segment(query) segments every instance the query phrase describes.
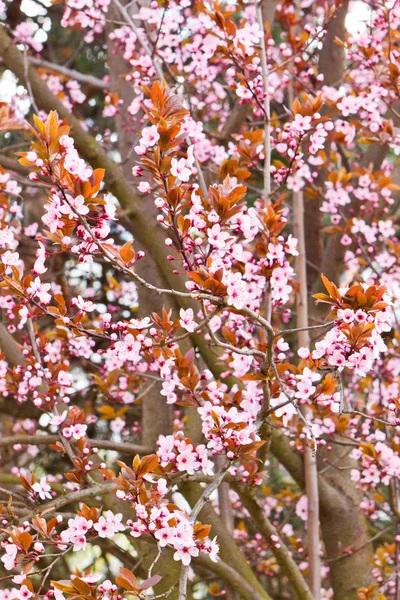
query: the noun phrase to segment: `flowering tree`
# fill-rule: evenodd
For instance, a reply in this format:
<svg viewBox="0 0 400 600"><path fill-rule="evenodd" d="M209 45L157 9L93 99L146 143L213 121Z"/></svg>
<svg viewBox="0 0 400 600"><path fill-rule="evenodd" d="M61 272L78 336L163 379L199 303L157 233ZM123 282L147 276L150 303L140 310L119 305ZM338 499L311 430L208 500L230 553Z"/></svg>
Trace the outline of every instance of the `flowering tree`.
<svg viewBox="0 0 400 600"><path fill-rule="evenodd" d="M395 182L400 140L396 127L400 122L400 4L397 0L260 1L153 0L149 2L112 0L0 1L0 55L4 72L0 110L0 307L1 465L0 476L1 548L0 599L41 600L203 599L224 596L229 600L329 599L400 600L400 381L399 328L396 315L400 278L400 249L397 234L399 188Z"/></svg>

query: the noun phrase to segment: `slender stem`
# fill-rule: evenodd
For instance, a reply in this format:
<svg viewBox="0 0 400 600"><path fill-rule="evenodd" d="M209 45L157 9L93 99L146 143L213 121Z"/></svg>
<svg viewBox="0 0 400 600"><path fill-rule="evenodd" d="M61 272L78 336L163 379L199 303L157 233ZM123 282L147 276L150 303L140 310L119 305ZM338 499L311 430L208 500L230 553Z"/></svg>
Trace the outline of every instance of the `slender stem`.
<svg viewBox="0 0 400 600"><path fill-rule="evenodd" d="M190 514L190 522L194 524L198 515L212 494L219 486L223 480L226 473L231 463L224 463L224 464L216 475L214 479L205 489L203 493L197 501ZM178 600L186 600L187 596L187 585L189 570L189 565L183 565L181 571L179 582L179 593Z"/></svg>
<svg viewBox="0 0 400 600"><path fill-rule="evenodd" d="M54 435L38 434L34 435L18 434L0 437L0 448L2 447L13 446L17 444L24 445L46 445L55 444L59 439L59 435ZM115 442L111 440L104 440L88 438L92 446L102 449L108 449L131 455L142 455L152 453L153 449L150 447L143 446L127 442Z"/></svg>
<svg viewBox="0 0 400 600"><path fill-rule="evenodd" d="M319 511L318 473L315 453L306 442L304 453L304 461L306 489L308 504L307 529L309 564L309 583L315 600L320 600L321 586L320 546ZM293 193L294 230L298 241L298 255L296 259L296 269L299 285L299 289L297 297L297 312L298 340L299 346L309 347L310 343L308 313L307 279L305 241L304 214L304 207L303 192L299 191Z"/></svg>
<svg viewBox="0 0 400 600"><path fill-rule="evenodd" d="M34 355L36 360L39 365L43 365L42 364L41 358L37 343L32 320L30 317L27 321L27 326L31 342ZM63 435L60 430L59 436L70 459L73 465L75 466L75 453L70 443ZM55 415L59 416L58 406L54 404L53 411Z"/></svg>
<svg viewBox="0 0 400 600"><path fill-rule="evenodd" d="M44 68L58 73L81 83L86 84L99 89L106 90L110 88L110 84L103 80L88 74L83 74L76 70L65 67L65 66L50 62L40 58L29 56L27 61L35 66Z"/></svg>
<svg viewBox="0 0 400 600"><path fill-rule="evenodd" d="M222 481L218 489L218 504L220 517L230 534L233 535L234 525L234 517L232 507L232 503L230 497L230 486L228 482ZM223 455L216 455L214 459L214 463L217 469L221 468L223 464L224 460Z"/></svg>
<svg viewBox="0 0 400 600"><path fill-rule="evenodd" d="M264 93L264 101L263 105L264 111L264 165L263 179L264 183L263 188L263 196L265 205L269 204L271 191L271 152L270 129L270 107L269 84L269 73L266 54L265 37L265 33L262 9L262 3L256 0L256 11L258 24L261 30L260 49L260 54Z"/></svg>
<svg viewBox="0 0 400 600"><path fill-rule="evenodd" d="M332 326L332 321L329 321L329 322L318 325L305 327L301 327L289 329L281 330L275 333L275 337L277 337L292 333L296 333L304 331L308 331L318 329L326 328L330 326Z"/></svg>

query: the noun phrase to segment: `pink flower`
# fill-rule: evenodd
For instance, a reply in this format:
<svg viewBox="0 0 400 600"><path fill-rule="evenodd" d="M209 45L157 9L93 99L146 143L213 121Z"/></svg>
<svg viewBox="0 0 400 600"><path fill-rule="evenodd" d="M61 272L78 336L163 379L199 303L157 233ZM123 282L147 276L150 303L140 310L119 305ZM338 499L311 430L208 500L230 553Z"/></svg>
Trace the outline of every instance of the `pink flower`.
<svg viewBox="0 0 400 600"><path fill-rule="evenodd" d="M125 529L124 525L121 522L123 516L121 513L115 514L110 510L106 512L106 517L100 515L98 522L94 524L94 528L98 533L99 537L104 538L108 538Z"/></svg>
<svg viewBox="0 0 400 600"><path fill-rule="evenodd" d="M194 321L194 317L193 310L190 308L186 310L180 308L180 326L189 332L193 332L194 331L196 326L196 322Z"/></svg>
<svg viewBox="0 0 400 600"><path fill-rule="evenodd" d="M22 328L23 326L27 321L29 314L28 308L25 306L18 311L18 313L21 318L19 326L19 328Z"/></svg>
<svg viewBox="0 0 400 600"><path fill-rule="evenodd" d="M134 166L132 169L132 174L134 177L138 177L142 175L143 171L144 170L140 167L142 166Z"/></svg>
<svg viewBox="0 0 400 600"><path fill-rule="evenodd" d="M33 297L38 297L41 303L45 304L49 304L51 300L51 295L47 292L51 289L51 284L47 283L42 283L39 277L36 277L31 283L27 291Z"/></svg>
<svg viewBox="0 0 400 600"><path fill-rule="evenodd" d="M147 147L142 145L139 145L135 147L135 151L139 156L143 156L145 155L147 151Z"/></svg>
<svg viewBox="0 0 400 600"><path fill-rule="evenodd" d="M298 134L302 134L309 130L311 127L312 116L303 116L299 113L295 115L295 118L292 124L292 126Z"/></svg>
<svg viewBox="0 0 400 600"><path fill-rule="evenodd" d="M73 550L75 551L84 550L86 547L86 534L93 525L93 520L87 520L81 516L77 516L73 519L69 519L68 524L68 528L61 533L61 539L63 543L73 544Z"/></svg>
<svg viewBox="0 0 400 600"><path fill-rule="evenodd" d="M45 263L46 256L46 252L45 247L43 243L39 241L39 249L36 256L37 256L33 269L34 273L40 275L44 273L48 270L44 263Z"/></svg>
<svg viewBox="0 0 400 600"><path fill-rule="evenodd" d="M294 397L304 400L308 399L316 391L316 387L312 383L321 380L321 375L312 371L306 366L302 374L296 376L298 380L297 386L297 390Z"/></svg>
<svg viewBox="0 0 400 600"><path fill-rule="evenodd" d="M308 348L304 347L300 347L298 350L298 354L301 358L306 359L310 356L310 351Z"/></svg>
<svg viewBox="0 0 400 600"><path fill-rule="evenodd" d="M156 486L157 488L157 492L162 496L164 496L168 491L167 482L164 478L160 478L157 482Z"/></svg>
<svg viewBox="0 0 400 600"><path fill-rule="evenodd" d="M63 224L61 220L62 215L61 210L61 201L57 195L53 194L51 202L45 205L46 214L42 217L42 221L48 226L51 233L56 233L57 229L62 227Z"/></svg>
<svg viewBox="0 0 400 600"><path fill-rule="evenodd" d="M354 320L355 316L354 312L352 309L346 308L348 309L338 309L337 313L337 317L342 320L347 324L351 324Z"/></svg>
<svg viewBox="0 0 400 600"><path fill-rule="evenodd" d="M159 449L157 451L157 455L159 459L161 466L165 467L166 466L175 459L175 450L174 452L175 442L174 437L171 435L166 436L160 435L157 444L159 445Z"/></svg>
<svg viewBox="0 0 400 600"><path fill-rule="evenodd" d="M227 286L227 290L228 298L227 300L228 304L239 310L245 306L246 301L247 297L246 286L245 282L241 278L241 273L235 273L230 276Z"/></svg>
<svg viewBox="0 0 400 600"><path fill-rule="evenodd" d="M182 453L178 454L176 460L177 470L185 472L190 475L194 474L194 472L198 470L200 465L196 454L193 450L193 445L189 444Z"/></svg>
<svg viewBox="0 0 400 600"><path fill-rule="evenodd" d="M144 128L142 131L142 137L139 142L142 146L148 147L152 147L157 143L160 138L160 136L155 125L152 125L154 126Z"/></svg>
<svg viewBox="0 0 400 600"><path fill-rule="evenodd" d="M74 142L73 138L67 135L62 135L64 136L61 136L59 141L61 146L63 146L65 149L74 148Z"/></svg>
<svg viewBox="0 0 400 600"><path fill-rule="evenodd" d="M176 550L173 557L175 561L181 560L184 565L189 565L192 557L195 557L199 555L199 549L195 546L182 546Z"/></svg>
<svg viewBox="0 0 400 600"><path fill-rule="evenodd" d="M151 190L151 188L148 182L140 182L138 186L138 190L142 193L149 193Z"/></svg>
<svg viewBox="0 0 400 600"><path fill-rule="evenodd" d="M47 482L46 477L42 477L39 482L35 482L32 486L32 488L35 492L39 494L39 496L43 501L47 498L51 499L52 497L51 492L50 494L51 489L50 485Z"/></svg>
<svg viewBox="0 0 400 600"><path fill-rule="evenodd" d="M85 200L83 196L79 195L74 198L72 196L68 195L66 195L69 204L75 211L77 213L81 215L85 215L89 213L89 207L85 204Z"/></svg>
<svg viewBox="0 0 400 600"><path fill-rule="evenodd" d="M67 386L67 387L71 386L73 380L71 374L63 370L60 370L58 374L58 382L63 386Z"/></svg>
<svg viewBox="0 0 400 600"><path fill-rule="evenodd" d="M350 114L354 114L358 111L360 103L360 99L354 96L348 96L343 98L337 103L337 107L339 111L341 111L342 115L346 117L350 115Z"/></svg>
<svg viewBox="0 0 400 600"><path fill-rule="evenodd" d="M271 260L281 261L284 260L285 256L284 250L282 245L281 244L277 244L269 243L268 246L268 251L267 258Z"/></svg>
<svg viewBox="0 0 400 600"><path fill-rule="evenodd" d="M128 360L136 363L139 359L139 353L141 349L141 345L139 341L136 340L132 334L127 334L122 341L115 342L115 348L118 358L124 361Z"/></svg>
<svg viewBox="0 0 400 600"><path fill-rule="evenodd" d="M221 228L219 224L215 224L212 228L207 229L207 234L209 243L214 247L218 249L224 249L226 246L226 242L230 236L229 237L229 233L221 231Z"/></svg>
<svg viewBox="0 0 400 600"><path fill-rule="evenodd" d="M293 416L297 414L297 411L293 403L289 401L283 393L281 393L278 398L271 398L271 406L275 414L278 418L283 417L283 423L286 428L289 421ZM278 409L274 410L274 407L286 402L286 404Z"/></svg>
<svg viewBox="0 0 400 600"><path fill-rule="evenodd" d="M368 317L368 314L362 310L360 309L358 309L355 313L355 320L360 323L366 321Z"/></svg>
<svg viewBox="0 0 400 600"><path fill-rule="evenodd" d="M7 227L0 229L0 247L4 246L11 243L14 239L14 235L12 231Z"/></svg>
<svg viewBox="0 0 400 600"><path fill-rule="evenodd" d="M83 424L77 424L72 426L71 425L70 429L72 436L74 439L78 440L82 438L86 435L87 427L87 425Z"/></svg>
<svg viewBox="0 0 400 600"><path fill-rule="evenodd" d="M80 311L87 312L91 312L95 310L96 306L93 302L89 301L85 301L80 294L78 297L72 300L71 304L72 304L78 307Z"/></svg>
<svg viewBox="0 0 400 600"><path fill-rule="evenodd" d="M171 174L176 177L180 179L180 181L184 182L188 182L191 174L191 170L187 168L185 158L177 159L173 158L171 162Z"/></svg>
<svg viewBox="0 0 400 600"><path fill-rule="evenodd" d="M67 416L67 412L65 409L62 414L52 415L51 417L50 424L58 427L60 424L64 422Z"/></svg>
<svg viewBox="0 0 400 600"><path fill-rule="evenodd" d="M34 164L38 157L36 153L32 151L29 151L26 156L25 159Z"/></svg>
<svg viewBox="0 0 400 600"><path fill-rule="evenodd" d="M43 44L37 40L34 37L38 27L35 23L28 21L24 21L16 26L14 31L15 39L21 42L24 42L32 47L36 52L40 52L43 48Z"/></svg>
<svg viewBox="0 0 400 600"><path fill-rule="evenodd" d="M287 239L285 245L286 248L286 252L294 256L298 256L299 252L298 254L297 248L298 240L295 238L290 234Z"/></svg>
<svg viewBox="0 0 400 600"><path fill-rule="evenodd" d="M177 396L174 390L175 390L175 383L172 381L166 382L168 381L164 381L162 384L162 389L160 393L161 395L166 396L167 400L167 404L172 404L176 402L177 398Z"/></svg>
<svg viewBox="0 0 400 600"><path fill-rule="evenodd" d="M216 538L212 539L214 540L209 540L207 539L202 546L201 549L208 554L210 559L214 562L218 562L219 558L218 553L219 555L219 546L216 540Z"/></svg>
<svg viewBox="0 0 400 600"><path fill-rule="evenodd" d="M296 506L296 513L303 521L307 521L308 509L308 503L307 496L303 495L297 503Z"/></svg>
<svg viewBox="0 0 400 600"><path fill-rule="evenodd" d="M2 263L9 266L17 266L19 261L19 255L17 252L13 252L9 250L7 250L3 255L2 253L1 259Z"/></svg>
<svg viewBox="0 0 400 600"><path fill-rule="evenodd" d="M19 596L20 600L28 600L33 594L26 585L22 585L18 593L18 598Z"/></svg>
<svg viewBox="0 0 400 600"><path fill-rule="evenodd" d="M83 181L87 181L91 176L93 172L92 167L87 167L85 161L79 157L77 151L73 148L67 150L68 151L65 157L64 164L65 169L70 173L76 176Z"/></svg>
<svg viewBox="0 0 400 600"><path fill-rule="evenodd" d="M18 547L14 544L6 544L4 547L5 553L1 558L1 560L4 564L5 569L9 571L16 567L16 559L18 551Z"/></svg>

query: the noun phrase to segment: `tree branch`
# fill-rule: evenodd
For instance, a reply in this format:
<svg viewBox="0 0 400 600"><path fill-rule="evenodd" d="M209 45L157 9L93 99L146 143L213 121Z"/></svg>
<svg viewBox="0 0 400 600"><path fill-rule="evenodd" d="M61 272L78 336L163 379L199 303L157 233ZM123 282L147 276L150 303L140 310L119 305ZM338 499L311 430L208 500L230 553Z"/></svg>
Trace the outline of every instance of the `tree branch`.
<svg viewBox="0 0 400 600"><path fill-rule="evenodd" d="M143 455L152 453L155 449L131 443L115 442L109 440L89 439L92 446L102 449L117 451L121 453L135 456L136 454ZM55 443L59 440L59 435L34 435L14 434L16 435L0 437L0 447L12 446L17 444L26 445L50 445Z"/></svg>
<svg viewBox="0 0 400 600"><path fill-rule="evenodd" d="M70 69L64 66L39 58L28 56L28 62L36 67L43 68L53 71L84 84L90 85L92 87L103 90L108 90L111 86L108 82L88 74L84 74L74 69Z"/></svg>
<svg viewBox="0 0 400 600"><path fill-rule="evenodd" d="M321 589L320 539L318 481L318 475L315 451L311 450L306 440L304 447L304 461L307 499L308 503L307 520L307 533L309 560L310 584L315 600L319 600ZM310 347L308 312L307 269L306 264L304 209L303 191L293 193L294 234L298 240L298 255L296 259L296 269L299 285L299 290L297 294L297 325L299 329L297 334L299 347ZM303 406L303 412L307 417L307 409Z"/></svg>
<svg viewBox="0 0 400 600"><path fill-rule="evenodd" d="M211 496L214 491L217 490L223 479L230 465L229 461L223 465L220 470L215 476L214 480L208 485L200 497L197 501L190 514L190 521L192 525L194 525L198 515ZM181 574L179 580L179 595L178 600L186 600L187 596L187 582L189 571L189 565L182 565Z"/></svg>
<svg viewBox="0 0 400 600"><path fill-rule="evenodd" d="M272 524L266 516L258 500L245 491L243 486L234 486L240 497L242 504L248 511L255 523L257 530L263 537L268 544L271 544L271 550L283 572L285 574L294 590L298 600L314 600L314 597L298 566L291 556L288 549L280 537L277 530Z"/></svg>

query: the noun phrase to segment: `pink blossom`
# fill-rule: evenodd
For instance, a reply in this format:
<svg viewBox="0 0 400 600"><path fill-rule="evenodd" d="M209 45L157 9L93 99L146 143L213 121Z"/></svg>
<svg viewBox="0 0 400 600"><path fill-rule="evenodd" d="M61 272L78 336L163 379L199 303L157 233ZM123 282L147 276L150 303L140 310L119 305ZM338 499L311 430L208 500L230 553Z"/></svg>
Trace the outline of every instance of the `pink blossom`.
<svg viewBox="0 0 400 600"><path fill-rule="evenodd" d="M5 228L0 229L0 247L2 247L12 242L14 238L14 234L13 233L9 227L5 227Z"/></svg>
<svg viewBox="0 0 400 600"><path fill-rule="evenodd" d="M168 404L172 404L176 402L177 398L177 396L175 392L175 383L172 381L164 381L162 384L162 389L160 393L161 395L166 396Z"/></svg>
<svg viewBox="0 0 400 600"><path fill-rule="evenodd" d="M180 321L179 321L182 328L189 332L193 332L194 331L196 327L196 323L194 320L193 310L190 308L186 310L180 308Z"/></svg>
<svg viewBox="0 0 400 600"><path fill-rule="evenodd" d="M178 159L173 158L171 162L171 174L176 177L183 182L188 182L191 174L190 168L189 170L186 165L186 161L184 158Z"/></svg>
<svg viewBox="0 0 400 600"><path fill-rule="evenodd" d="M312 118L311 116L303 116L299 113L297 113L294 120L292 125L295 130L296 130L298 134L302 134L307 131L311 128L311 124Z"/></svg>
<svg viewBox="0 0 400 600"><path fill-rule="evenodd" d="M17 252L13 252L9 250L8 250L3 254L1 256L1 260L3 264L10 266L17 266L19 262L19 255Z"/></svg>
<svg viewBox="0 0 400 600"><path fill-rule="evenodd" d="M226 247L226 243L230 236L227 232L221 231L221 228L219 224L215 224L212 228L207 229L208 240L211 245L218 249L223 249Z"/></svg>
<svg viewBox="0 0 400 600"><path fill-rule="evenodd" d="M50 494L51 489L50 485L47 482L46 477L42 477L39 482L37 482L32 485L32 489L37 493L38 493L40 498L44 500L47 498L51 499L52 497L51 492Z"/></svg>
<svg viewBox="0 0 400 600"><path fill-rule="evenodd" d="M138 190L142 193L150 193L151 189L150 184L147 182L141 181L138 186Z"/></svg>
<svg viewBox="0 0 400 600"><path fill-rule="evenodd" d="M308 509L308 501L307 496L303 495L297 503L296 506L296 513L303 521L307 521Z"/></svg>
<svg viewBox="0 0 400 600"><path fill-rule="evenodd" d="M186 547L187 546L182 546L176 550L173 557L175 561L181 561L186 566L190 564L191 558L199 555L199 550L196 546L192 546Z"/></svg>
<svg viewBox="0 0 400 600"><path fill-rule="evenodd" d="M58 374L58 382L63 386L67 386L67 387L71 386L73 380L71 374L63 370L60 370Z"/></svg>
<svg viewBox="0 0 400 600"><path fill-rule="evenodd" d="M31 283L27 291L33 297L38 297L41 303L45 304L49 304L52 298L48 292L51 288L51 284L47 283L42 283L39 277L36 277Z"/></svg>
<svg viewBox="0 0 400 600"><path fill-rule="evenodd" d="M79 308L80 311L87 312L91 312L95 310L96 306L93 302L89 301L83 299L82 296L78 295L77 299L73 299L71 303Z"/></svg>
<svg viewBox="0 0 400 600"><path fill-rule="evenodd" d="M105 517L100 515L98 522L94 524L93 528L98 532L99 537L104 538L109 538L121 531L124 531L125 527L121 522L123 517L122 513L114 514L112 511L108 510Z"/></svg>
<svg viewBox="0 0 400 600"><path fill-rule="evenodd" d="M80 158L77 152L74 148L68 148L68 151L65 157L64 164L66 170L70 173L79 177L82 181L86 181L89 179L93 172L91 167L87 167L84 160Z"/></svg>
<svg viewBox="0 0 400 600"><path fill-rule="evenodd" d="M77 425L72 425L68 428L64 428L63 431L64 436L68 438L73 437L74 439L78 440L85 436L86 434L87 429L87 425L83 424L75 424Z"/></svg>
<svg viewBox="0 0 400 600"><path fill-rule="evenodd" d="M136 340L132 334L127 334L122 340L115 343L115 350L119 358L124 361L128 361L137 362L139 359L139 353L141 349L141 345L139 341Z"/></svg>
<svg viewBox="0 0 400 600"><path fill-rule="evenodd" d="M7 543L4 547L5 553L1 558L1 560L4 564L5 569L9 571L16 567L16 559L18 551L18 547L14 544Z"/></svg>
<svg viewBox="0 0 400 600"><path fill-rule="evenodd" d="M142 131L142 137L140 140L140 144L143 146L148 147L152 147L157 143L160 138L160 136L155 125L152 125L154 126L144 128Z"/></svg>
<svg viewBox="0 0 400 600"><path fill-rule="evenodd" d="M69 519L68 524L68 528L61 533L61 541L64 543L73 545L73 551L85 550L87 544L86 537L87 532L89 531L93 524L93 520L87 520L81 516L77 516L73 519Z"/></svg>
<svg viewBox="0 0 400 600"><path fill-rule="evenodd" d="M282 392L279 397L271 399L271 406L275 414L278 418L283 417L283 423L286 428L289 421L293 416L297 414L297 411L293 403L289 401ZM274 407L278 406L281 404L285 405L281 407L276 409Z"/></svg>
<svg viewBox="0 0 400 600"><path fill-rule="evenodd" d="M39 242L39 248L37 252L37 256L33 269L34 273L40 275L44 273L48 270L45 264L46 256L46 252L44 244L41 242Z"/></svg>
<svg viewBox="0 0 400 600"><path fill-rule="evenodd" d="M246 302L247 294L245 282L242 279L240 273L235 273L230 276L227 285L227 290L228 298L227 300L228 304L239 310L244 307Z"/></svg>

